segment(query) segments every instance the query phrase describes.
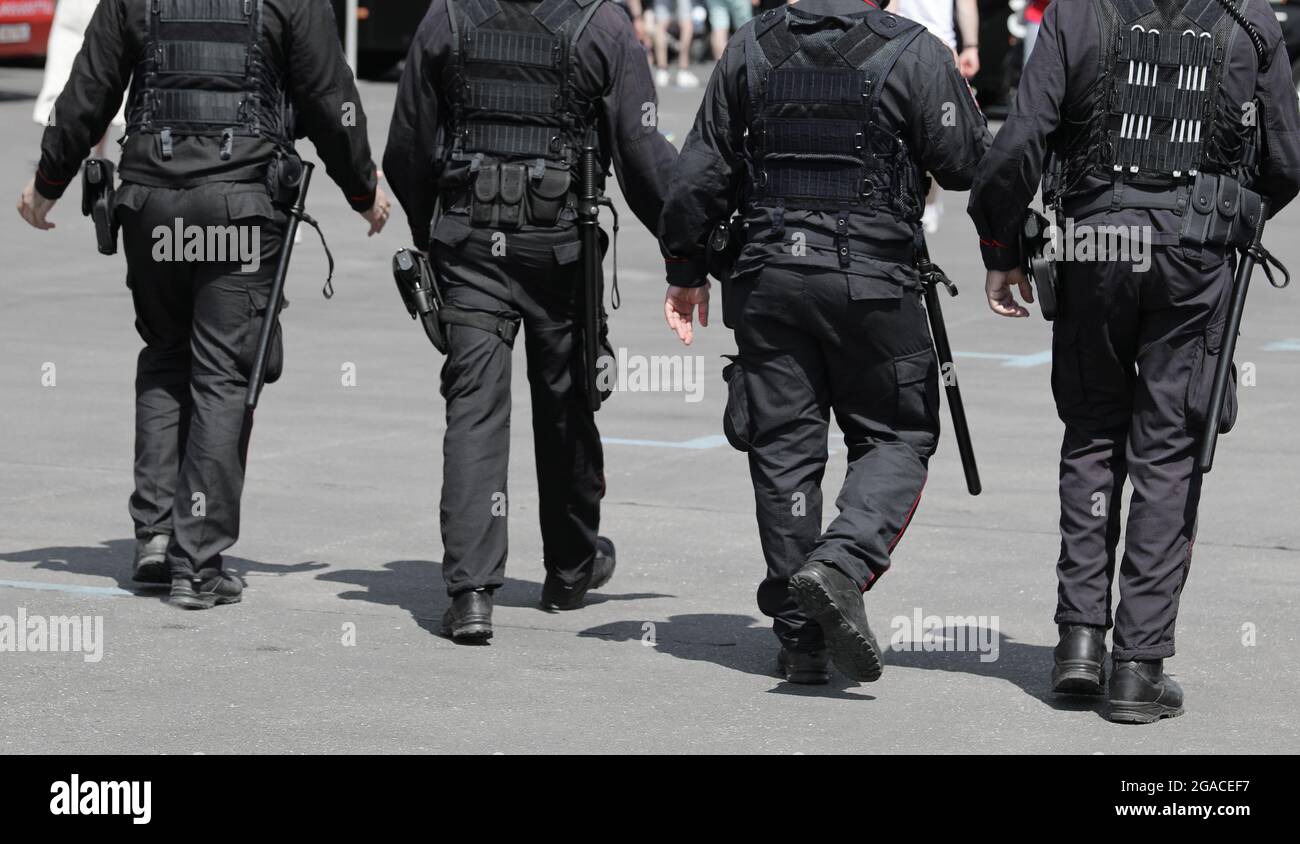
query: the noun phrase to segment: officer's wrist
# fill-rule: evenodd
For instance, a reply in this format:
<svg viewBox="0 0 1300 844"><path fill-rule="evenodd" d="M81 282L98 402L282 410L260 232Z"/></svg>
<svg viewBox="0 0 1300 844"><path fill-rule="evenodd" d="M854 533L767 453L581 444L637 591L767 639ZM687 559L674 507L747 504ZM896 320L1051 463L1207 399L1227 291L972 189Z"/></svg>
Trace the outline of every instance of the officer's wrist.
<svg viewBox="0 0 1300 844"><path fill-rule="evenodd" d="M35 175L34 182L35 189L38 194L48 200L56 200L60 199L70 183L67 181L60 182L48 179L38 167Z"/></svg>
<svg viewBox="0 0 1300 844"><path fill-rule="evenodd" d="M702 257L698 259L689 258L665 257L666 279L669 285L681 287L699 287L707 284L707 271Z"/></svg>

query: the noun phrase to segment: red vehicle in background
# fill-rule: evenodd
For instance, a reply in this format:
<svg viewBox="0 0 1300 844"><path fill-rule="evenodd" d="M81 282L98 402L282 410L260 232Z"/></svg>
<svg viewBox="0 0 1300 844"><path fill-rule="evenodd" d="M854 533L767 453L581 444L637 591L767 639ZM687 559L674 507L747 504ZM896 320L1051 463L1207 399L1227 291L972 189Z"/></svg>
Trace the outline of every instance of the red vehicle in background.
<svg viewBox="0 0 1300 844"><path fill-rule="evenodd" d="M45 54L55 8L55 0L0 0L0 58L40 57Z"/></svg>

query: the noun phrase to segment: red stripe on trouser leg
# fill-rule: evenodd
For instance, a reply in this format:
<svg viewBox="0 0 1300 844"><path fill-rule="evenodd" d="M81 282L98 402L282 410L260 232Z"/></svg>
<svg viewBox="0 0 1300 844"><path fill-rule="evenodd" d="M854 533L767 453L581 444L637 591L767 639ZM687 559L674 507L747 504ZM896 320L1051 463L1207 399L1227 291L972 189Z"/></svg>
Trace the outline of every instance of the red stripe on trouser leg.
<svg viewBox="0 0 1300 844"><path fill-rule="evenodd" d="M925 483L923 482L921 490L919 490L899 530L888 544L887 548L891 553L901 540L907 529L918 507L925 488ZM868 591L878 578L878 575L873 571L870 577L862 589L863 592Z"/></svg>

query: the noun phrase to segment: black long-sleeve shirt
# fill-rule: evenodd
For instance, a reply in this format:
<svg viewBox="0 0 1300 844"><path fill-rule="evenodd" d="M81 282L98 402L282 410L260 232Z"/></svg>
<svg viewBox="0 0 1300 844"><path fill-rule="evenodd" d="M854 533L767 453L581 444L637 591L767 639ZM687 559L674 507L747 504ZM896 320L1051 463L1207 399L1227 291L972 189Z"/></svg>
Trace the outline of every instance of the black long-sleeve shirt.
<svg viewBox="0 0 1300 844"><path fill-rule="evenodd" d="M262 46L270 61L282 70L297 116L297 130L312 141L331 178L339 185L353 209L363 211L373 205L377 178L366 133L366 120L356 85L344 58L330 4L316 0L263 0ZM92 148L106 132L142 56L147 37L149 0L103 0L97 7L66 86L54 105L53 118L43 135L41 160L36 179L38 193L48 198L59 198ZM118 172L123 180L153 186L186 187L209 181L254 181L260 179L275 147L261 139L235 138L236 154L224 162L219 155L220 137L176 136L172 158L164 161L158 136L150 134L127 135Z"/></svg>
<svg viewBox="0 0 1300 844"><path fill-rule="evenodd" d="M1100 29L1094 2L1057 2L1048 7L1019 87L1014 106L983 163L970 196L968 211L979 233L984 263L989 270L1010 270L1020 263L1018 233L1025 210L1037 192L1050 135L1066 120L1079 123L1092 117L1090 94L1100 75ZM1252 0L1244 12L1264 38L1274 57L1265 73L1258 73L1257 55L1249 38L1239 32L1233 42L1221 81L1220 94L1237 114L1241 106L1257 97L1262 105L1263 147L1256 189L1268 200L1272 213L1280 209L1300 191L1300 113L1279 26L1270 6L1262 0ZM1173 211L1153 211L1145 218L1161 232L1176 232L1181 220Z"/></svg>
<svg viewBox="0 0 1300 844"><path fill-rule="evenodd" d="M656 127L657 96L644 54L626 13L612 3L604 3L594 14L579 39L576 49L575 89L585 97L598 103L601 154L611 158L618 181L632 212L653 232L657 225L676 151ZM398 88L397 96L383 160L384 174L407 215L415 246L427 249L429 229L437 197L439 163L434 157L452 116L446 92L452 44L446 0L433 0L414 38Z"/></svg>
<svg viewBox="0 0 1300 844"><path fill-rule="evenodd" d="M731 39L708 84L694 125L685 143L672 176L672 190L665 205L660 227L661 245L669 257L668 282L682 286L700 286L706 281L705 257L709 232L736 209L740 187L748 176L744 140L751 117L746 66L746 43L752 22L741 28ZM881 92L882 129L903 138L918 166L929 172L944 189L965 190L971 185L975 169L991 140L985 121L965 80L960 76L948 47L928 32L922 32L902 51ZM909 223L852 215L850 236L878 243L911 243L914 233ZM796 7L801 13L825 16L860 14L864 9L863 0L801 0ZM785 225L833 236L836 215L817 212L787 211Z"/></svg>

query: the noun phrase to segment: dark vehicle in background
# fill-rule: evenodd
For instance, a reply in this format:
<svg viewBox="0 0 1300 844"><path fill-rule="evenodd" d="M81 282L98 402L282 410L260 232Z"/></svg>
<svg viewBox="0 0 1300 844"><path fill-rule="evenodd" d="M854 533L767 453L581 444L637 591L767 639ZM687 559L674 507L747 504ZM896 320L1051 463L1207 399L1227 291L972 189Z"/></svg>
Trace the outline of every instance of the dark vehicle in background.
<svg viewBox="0 0 1300 844"><path fill-rule="evenodd" d="M359 0L357 11L357 52L358 74L367 78L381 77L390 72L406 56L415 33L429 6L428 0ZM342 0L332 0L341 38L345 30L346 3Z"/></svg>

